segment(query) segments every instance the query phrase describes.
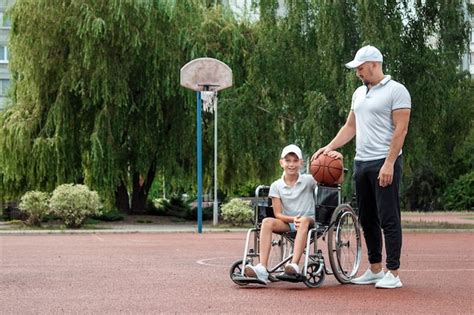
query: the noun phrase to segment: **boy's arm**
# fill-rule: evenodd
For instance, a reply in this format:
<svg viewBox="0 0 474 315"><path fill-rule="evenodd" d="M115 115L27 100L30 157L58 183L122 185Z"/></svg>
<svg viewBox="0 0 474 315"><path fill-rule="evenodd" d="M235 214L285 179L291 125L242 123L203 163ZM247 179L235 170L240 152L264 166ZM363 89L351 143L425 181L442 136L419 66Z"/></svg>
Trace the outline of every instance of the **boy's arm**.
<svg viewBox="0 0 474 315"><path fill-rule="evenodd" d="M286 223L294 223L294 221L295 217L284 215L282 211L281 199L276 197L272 197L272 202L273 210L275 218L276 218Z"/></svg>

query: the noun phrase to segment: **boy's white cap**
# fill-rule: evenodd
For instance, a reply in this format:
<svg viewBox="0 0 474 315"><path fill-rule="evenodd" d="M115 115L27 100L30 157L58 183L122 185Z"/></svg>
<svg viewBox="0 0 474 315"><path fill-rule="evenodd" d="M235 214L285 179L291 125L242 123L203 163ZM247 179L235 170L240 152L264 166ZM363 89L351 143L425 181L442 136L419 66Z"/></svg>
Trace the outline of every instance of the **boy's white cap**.
<svg viewBox="0 0 474 315"><path fill-rule="evenodd" d="M383 62L383 57L381 53L376 47L369 45L368 45L359 49L356 54L353 60L345 64L346 67L350 69L356 68L366 62L371 61L379 62Z"/></svg>
<svg viewBox="0 0 474 315"><path fill-rule="evenodd" d="M288 145L284 148L283 149L281 154L281 158L283 158L290 153L294 153L301 161L302 157L302 154L301 149L297 146L293 144L289 144L291 145Z"/></svg>

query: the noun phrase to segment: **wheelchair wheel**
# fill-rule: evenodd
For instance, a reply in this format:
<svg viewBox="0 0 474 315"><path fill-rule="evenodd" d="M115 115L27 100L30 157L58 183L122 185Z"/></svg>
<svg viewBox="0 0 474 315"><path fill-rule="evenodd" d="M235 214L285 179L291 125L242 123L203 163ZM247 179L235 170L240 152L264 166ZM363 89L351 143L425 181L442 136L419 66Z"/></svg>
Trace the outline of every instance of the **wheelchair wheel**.
<svg viewBox="0 0 474 315"><path fill-rule="evenodd" d="M361 256L361 245L360 230L357 217L351 207L347 204L340 204L335 210L332 216L330 227L328 234L328 249L331 267L335 277L342 284L349 283L352 278L357 274L359 268Z"/></svg>
<svg viewBox="0 0 474 315"><path fill-rule="evenodd" d="M235 276L241 276L241 273L244 267L242 261L243 260L238 260L231 265L230 270L230 277L233 282L241 286L244 286L248 284L237 280L235 280Z"/></svg>
<svg viewBox="0 0 474 315"><path fill-rule="evenodd" d="M321 286L324 281L325 277L325 273L324 268L320 268L320 263L318 262L312 262L308 264L307 268L306 277L304 281L304 284L308 287L313 288L317 288Z"/></svg>

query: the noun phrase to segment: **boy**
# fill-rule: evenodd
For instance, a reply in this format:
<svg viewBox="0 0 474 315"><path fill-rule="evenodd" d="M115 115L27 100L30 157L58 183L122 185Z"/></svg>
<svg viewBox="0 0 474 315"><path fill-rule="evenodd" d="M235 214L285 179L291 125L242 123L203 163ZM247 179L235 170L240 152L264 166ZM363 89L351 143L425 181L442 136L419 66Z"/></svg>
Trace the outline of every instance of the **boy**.
<svg viewBox="0 0 474 315"><path fill-rule="evenodd" d="M295 275L300 272L298 264L305 248L308 231L314 224L315 210L314 191L316 187L316 182L310 174L300 174L300 170L304 162L300 148L294 144L290 144L283 149L281 155L280 164L283 169L283 176L271 184L269 194L272 199L273 210L275 218L265 218L262 223L260 234L260 262L257 266L245 265L244 274L249 277L256 277L264 282L268 282L268 276L267 267L271 246L272 233L281 233L285 232L296 231L296 235L294 245L294 255L291 262L286 265L285 272L288 275ZM342 155L334 151L328 155L342 159Z"/></svg>

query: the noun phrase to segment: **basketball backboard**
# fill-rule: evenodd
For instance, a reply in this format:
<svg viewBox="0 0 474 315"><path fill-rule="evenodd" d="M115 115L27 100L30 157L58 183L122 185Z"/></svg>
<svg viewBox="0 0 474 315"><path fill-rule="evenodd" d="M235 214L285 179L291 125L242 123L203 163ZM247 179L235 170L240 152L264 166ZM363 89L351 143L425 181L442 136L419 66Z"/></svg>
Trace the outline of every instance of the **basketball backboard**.
<svg viewBox="0 0 474 315"><path fill-rule="evenodd" d="M195 91L220 91L233 85L232 69L224 63L216 59L215 58L204 58L198 58L189 62L180 69L180 83L182 86Z"/></svg>

